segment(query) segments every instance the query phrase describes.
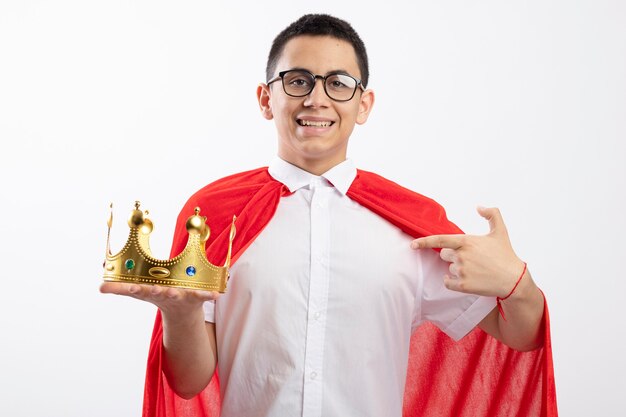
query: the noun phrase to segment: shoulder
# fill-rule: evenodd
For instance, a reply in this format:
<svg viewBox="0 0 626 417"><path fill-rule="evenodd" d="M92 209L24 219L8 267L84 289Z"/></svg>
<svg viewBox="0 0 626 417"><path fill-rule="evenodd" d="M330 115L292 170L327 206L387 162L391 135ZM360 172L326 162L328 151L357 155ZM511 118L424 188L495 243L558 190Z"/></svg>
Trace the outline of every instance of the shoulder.
<svg viewBox="0 0 626 417"><path fill-rule="evenodd" d="M263 167L230 175L214 181L195 192L187 201L181 210L177 219L176 236L186 236L185 229L186 220L194 211L196 207L200 208L200 212L207 220L213 230L225 230L230 224L233 215L239 216L244 208L260 195L280 195L282 184L275 180L270 176L266 167Z"/></svg>
<svg viewBox="0 0 626 417"><path fill-rule="evenodd" d="M240 187L246 187L262 185L273 179L269 174L267 166L258 168L233 174L224 177L210 183L196 192L196 194L212 190L216 190Z"/></svg>
<svg viewBox="0 0 626 417"><path fill-rule="evenodd" d="M226 176L212 182L195 192L187 201L184 205L179 215L179 221L193 212L195 207L199 207L202 210L203 214L212 213L220 214L223 210L231 210L236 206L244 204L248 201L262 188L268 184L277 183L268 173L267 167L262 167Z"/></svg>
<svg viewBox="0 0 626 417"><path fill-rule="evenodd" d="M448 220L445 210L441 205L434 200L400 185L393 181L374 173L362 170L357 170L357 175L348 192L349 197L391 222L413 237L427 236L433 234L461 233L461 231L455 224Z"/></svg>
<svg viewBox="0 0 626 417"><path fill-rule="evenodd" d="M404 200L409 200L420 203L430 205L441 207L441 205L431 198L407 188L387 178L373 172L357 169L357 175L352 185L355 191L360 193L391 197L395 200L399 199Z"/></svg>
<svg viewBox="0 0 626 417"><path fill-rule="evenodd" d="M190 197L187 204L191 202L200 203L209 199L221 196L231 195L235 196L243 194L253 193L257 190L270 182L275 180L269 175L267 167L262 167L229 175L208 184L197 191Z"/></svg>

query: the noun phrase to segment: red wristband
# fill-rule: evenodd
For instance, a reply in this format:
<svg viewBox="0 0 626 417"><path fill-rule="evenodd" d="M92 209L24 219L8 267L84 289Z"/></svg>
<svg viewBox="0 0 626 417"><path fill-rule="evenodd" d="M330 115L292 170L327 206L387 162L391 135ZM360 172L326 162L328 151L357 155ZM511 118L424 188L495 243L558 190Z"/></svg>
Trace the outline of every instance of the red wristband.
<svg viewBox="0 0 626 417"><path fill-rule="evenodd" d="M513 288L509 293L509 294L502 298L501 297L497 297L497 304L499 312L503 319L506 321L506 320L503 308L502 309L501 301L503 301L510 297L514 292L525 274L527 269L527 264L525 261L523 270L521 274L517 280Z"/></svg>

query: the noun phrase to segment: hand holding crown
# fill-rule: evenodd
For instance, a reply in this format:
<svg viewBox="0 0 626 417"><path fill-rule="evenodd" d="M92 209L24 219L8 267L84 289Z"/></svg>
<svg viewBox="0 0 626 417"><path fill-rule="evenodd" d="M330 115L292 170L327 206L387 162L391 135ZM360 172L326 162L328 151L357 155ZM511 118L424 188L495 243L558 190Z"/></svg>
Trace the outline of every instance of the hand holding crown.
<svg viewBox="0 0 626 417"><path fill-rule="evenodd" d="M199 215L200 209L196 208L193 215L188 218L186 225L189 237L186 247L181 253L172 259L160 260L153 257L149 247L149 236L154 228L147 211L140 211L140 203L136 202L128 221L130 229L129 237L123 248L116 255L110 252L110 232L112 225L112 212L108 220L109 236L107 240L106 257L104 264L104 282L100 288L101 292L128 296L150 302L156 305L163 311L172 311L194 309L205 301L216 299L222 293L226 291L226 284L228 279L232 245L235 234L234 218L232 223L227 255L225 265L221 267L215 266L206 259L205 244L210 235L210 230L206 222L206 218Z"/></svg>
<svg viewBox="0 0 626 417"><path fill-rule="evenodd" d="M122 295L131 297L154 304L164 313L164 317L173 316L188 316L190 312L201 310L202 303L216 299L221 295L217 292L212 292L201 290L193 290L152 285L115 282L103 282L100 287L100 292L104 293Z"/></svg>

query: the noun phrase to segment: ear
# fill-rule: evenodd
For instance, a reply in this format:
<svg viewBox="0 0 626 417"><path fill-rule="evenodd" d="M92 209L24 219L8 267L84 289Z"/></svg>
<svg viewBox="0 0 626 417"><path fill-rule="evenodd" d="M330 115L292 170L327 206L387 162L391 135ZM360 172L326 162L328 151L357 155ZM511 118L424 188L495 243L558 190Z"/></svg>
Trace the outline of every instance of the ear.
<svg viewBox="0 0 626 417"><path fill-rule="evenodd" d="M356 120L356 123L360 125L366 122L374 104L375 96L373 90L367 89L361 95L359 103L359 108Z"/></svg>
<svg viewBox="0 0 626 417"><path fill-rule="evenodd" d="M266 84L262 83L258 85L256 93L258 101L262 116L268 120L273 120L273 115L271 107L270 87Z"/></svg>

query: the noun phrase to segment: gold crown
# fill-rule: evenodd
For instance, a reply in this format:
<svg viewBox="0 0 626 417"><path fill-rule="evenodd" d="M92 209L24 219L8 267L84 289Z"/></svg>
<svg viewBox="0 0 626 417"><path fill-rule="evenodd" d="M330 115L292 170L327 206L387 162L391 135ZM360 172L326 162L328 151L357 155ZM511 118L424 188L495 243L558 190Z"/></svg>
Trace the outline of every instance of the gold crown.
<svg viewBox="0 0 626 417"><path fill-rule="evenodd" d="M148 211L143 212L139 208L141 204L137 201L128 221L130 229L128 240L119 253L113 255L110 250L110 233L112 225L112 203L108 223L108 230L106 254L106 259L104 263L104 281L111 281L144 284L151 284L210 291L225 292L228 279L233 239L235 235L235 215L232 222L226 260L223 267L215 266L206 259L205 244L209 237L210 230L205 217L199 215L200 209L196 207L193 214L187 219L186 226L189 236L186 246L182 252L174 258L166 260L160 260L153 257L149 247L149 236L153 229L153 223L148 217Z"/></svg>

